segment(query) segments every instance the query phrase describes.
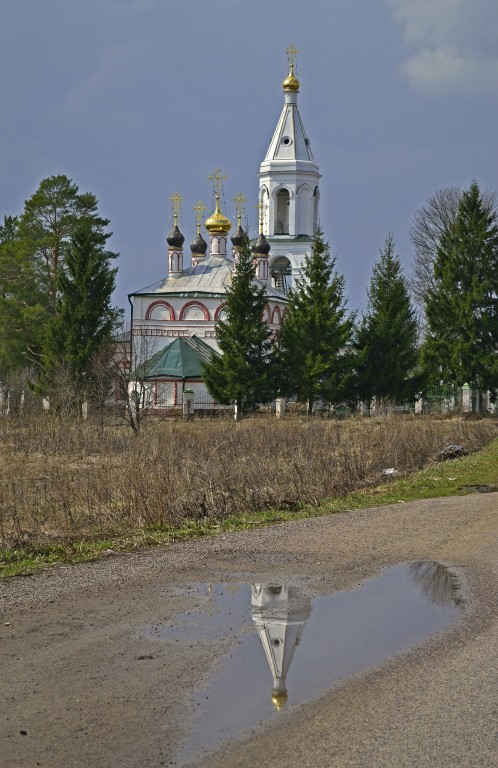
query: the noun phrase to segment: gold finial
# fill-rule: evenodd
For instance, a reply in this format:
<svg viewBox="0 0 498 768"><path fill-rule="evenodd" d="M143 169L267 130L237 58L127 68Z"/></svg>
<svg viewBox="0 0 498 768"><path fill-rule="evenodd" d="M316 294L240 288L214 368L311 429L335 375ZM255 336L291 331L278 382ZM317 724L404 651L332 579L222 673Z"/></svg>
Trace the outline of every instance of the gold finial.
<svg viewBox="0 0 498 768"><path fill-rule="evenodd" d="M245 207L245 203L247 202L247 198L240 192L232 199L235 204L237 217L238 226L241 227L241 222Z"/></svg>
<svg viewBox="0 0 498 768"><path fill-rule="evenodd" d="M173 216L174 226L177 226L178 222L178 217L181 205L183 199L181 195L177 192L169 198L172 204L172 208Z"/></svg>
<svg viewBox="0 0 498 768"><path fill-rule="evenodd" d="M210 234L217 234L226 235L231 228L231 221L220 211L220 196L223 189L223 182L228 177L221 175L221 171L218 167L209 177L209 179L212 183L216 201L216 208L214 213L206 220L205 224L206 228Z"/></svg>
<svg viewBox="0 0 498 768"><path fill-rule="evenodd" d="M268 205L262 201L255 206L258 212L259 228L259 233L263 235L263 228L264 218Z"/></svg>
<svg viewBox="0 0 498 768"><path fill-rule="evenodd" d="M286 691L272 691L272 702L275 709L279 711L284 707L288 699L288 695Z"/></svg>
<svg viewBox="0 0 498 768"><path fill-rule="evenodd" d="M197 229L197 234L200 235L201 228L201 224L206 207L201 201L198 201L196 205L193 208L196 217Z"/></svg>
<svg viewBox="0 0 498 768"><path fill-rule="evenodd" d="M283 82L283 87L284 91L299 91L300 83L294 72L298 51L297 47L292 43L285 51L287 55L289 63L289 73Z"/></svg>

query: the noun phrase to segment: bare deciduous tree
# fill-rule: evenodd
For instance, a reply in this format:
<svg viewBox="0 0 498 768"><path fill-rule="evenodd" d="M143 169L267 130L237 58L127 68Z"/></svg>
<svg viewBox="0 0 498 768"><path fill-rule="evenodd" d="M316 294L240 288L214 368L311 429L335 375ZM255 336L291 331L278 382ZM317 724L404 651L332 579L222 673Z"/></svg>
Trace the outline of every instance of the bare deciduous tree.
<svg viewBox="0 0 498 768"><path fill-rule="evenodd" d="M457 187L446 187L438 190L428 198L427 203L416 212L413 224L409 231L410 238L414 247L415 255L412 266L412 276L410 280L410 287L414 298L418 305L424 307L427 292L434 287L434 263L441 237L445 230L454 224L458 211L463 191ZM491 211L497 211L497 201L495 191L485 190L482 196L486 207Z"/></svg>
<svg viewBox="0 0 498 768"><path fill-rule="evenodd" d="M130 336L132 340L130 348L131 360L125 362L118 354L114 361L115 381L119 392L119 396L125 406L122 414L126 422L131 428L134 434L138 435L144 418L150 410L151 383L146 381L146 365L153 353L157 350L151 338L138 334Z"/></svg>
<svg viewBox="0 0 498 768"><path fill-rule="evenodd" d="M416 212L413 224L408 232L415 250L415 255L413 263L413 272L410 285L414 298L419 305L424 305L427 291L434 287L434 262L441 237L445 230L454 223L457 214L461 196L461 190L456 187L449 187L438 190L430 197L425 205Z"/></svg>

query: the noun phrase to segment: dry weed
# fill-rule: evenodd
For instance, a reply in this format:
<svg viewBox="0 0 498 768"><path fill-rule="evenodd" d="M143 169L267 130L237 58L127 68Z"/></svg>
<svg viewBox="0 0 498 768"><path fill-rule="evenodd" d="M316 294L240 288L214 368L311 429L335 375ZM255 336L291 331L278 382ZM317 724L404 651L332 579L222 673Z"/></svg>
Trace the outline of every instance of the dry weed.
<svg viewBox="0 0 498 768"><path fill-rule="evenodd" d="M20 545L42 546L54 542L100 537L142 527L176 526L187 520L218 520L232 515L274 508L292 509L302 503L313 504L346 493L378 480L383 470L392 466L403 473L425 466L447 443L459 443L474 451L488 442L497 432L496 421L402 417L351 419L343 422L291 419L281 422L271 418L244 422L237 426L227 422L149 422L138 437L119 427L100 428L88 422L64 421L42 416L31 419L0 420L0 547L5 549Z"/></svg>

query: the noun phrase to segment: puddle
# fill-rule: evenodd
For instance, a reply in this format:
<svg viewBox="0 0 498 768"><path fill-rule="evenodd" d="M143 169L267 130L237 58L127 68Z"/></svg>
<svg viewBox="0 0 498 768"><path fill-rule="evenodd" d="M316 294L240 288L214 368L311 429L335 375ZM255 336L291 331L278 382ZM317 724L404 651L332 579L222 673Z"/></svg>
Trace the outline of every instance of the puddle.
<svg viewBox="0 0 498 768"><path fill-rule="evenodd" d="M214 749L223 740L232 739L252 732L262 723L283 715L284 711L308 701L348 678L413 647L448 625L458 612L459 601L456 578L446 567L437 562L418 562L391 567L378 577L364 582L358 589L313 598L305 597L297 587L277 583L248 585L244 584L192 585L184 591L200 596L202 602L199 608L177 616L174 623L143 627L138 636L165 642L208 643L222 639L233 640L220 662L201 688L189 695L192 711L192 731L174 765L183 765Z"/></svg>

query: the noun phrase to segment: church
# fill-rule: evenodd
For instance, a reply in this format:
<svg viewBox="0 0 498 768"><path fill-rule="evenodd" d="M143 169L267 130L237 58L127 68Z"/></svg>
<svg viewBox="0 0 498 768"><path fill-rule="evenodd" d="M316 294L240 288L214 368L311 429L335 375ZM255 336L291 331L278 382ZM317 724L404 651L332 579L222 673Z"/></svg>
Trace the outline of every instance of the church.
<svg viewBox="0 0 498 768"><path fill-rule="evenodd" d="M225 298L243 236L241 225L246 200L241 193L234 198L237 214L237 226L231 238L232 223L221 210L224 177L217 168L210 177L216 202L214 212L203 222L206 206L199 202L193 206L197 227L197 235L190 244L189 265L184 247L185 239L178 226L182 197L177 193L172 196L173 228L167 237L168 251L168 275L160 281L128 295L131 306L131 368L142 371L146 407L160 409L171 408L181 403L184 389L193 389L197 407L213 406L202 380L202 363L219 352L216 340L216 321L223 318ZM267 302L264 316L272 333L278 332L286 302L286 293L300 275L304 259L311 251L314 233L319 222L319 173L297 104L300 84L295 72L297 50L292 44L286 51L289 62L289 71L283 82L284 104L266 154L260 166L258 203L259 217L259 235L251 245L256 267L255 282L266 289ZM202 224L207 232L208 241L202 236Z"/></svg>

